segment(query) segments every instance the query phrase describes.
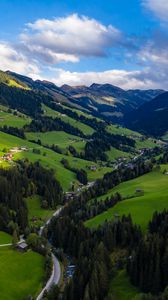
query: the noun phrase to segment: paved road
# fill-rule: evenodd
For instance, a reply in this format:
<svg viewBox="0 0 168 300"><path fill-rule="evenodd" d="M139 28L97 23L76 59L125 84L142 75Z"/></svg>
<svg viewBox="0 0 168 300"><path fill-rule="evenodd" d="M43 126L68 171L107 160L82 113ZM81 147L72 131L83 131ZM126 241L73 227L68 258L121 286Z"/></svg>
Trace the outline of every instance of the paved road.
<svg viewBox="0 0 168 300"><path fill-rule="evenodd" d="M59 283L61 275L61 269L60 264L58 260L54 255L52 252L52 254L53 268L52 273L44 288L43 289L36 299L37 300L41 300L43 297L43 295L46 290L49 291L53 284L54 285L55 285Z"/></svg>
<svg viewBox="0 0 168 300"><path fill-rule="evenodd" d="M11 243L7 244L1 244L0 247L12 246L11 245L13 244Z"/></svg>
<svg viewBox="0 0 168 300"><path fill-rule="evenodd" d="M45 225L40 227L39 234L41 237L44 227L49 225L53 217L59 216L60 212L62 211L63 207L60 207L60 208L56 210L50 218L46 221Z"/></svg>
<svg viewBox="0 0 168 300"><path fill-rule="evenodd" d="M9 243L5 244L0 244L0 247L4 247L14 245L12 243ZM16 244L19 244L23 242L25 242L25 241L21 235L19 242Z"/></svg>
<svg viewBox="0 0 168 300"><path fill-rule="evenodd" d="M49 291L52 286L53 285L57 285L59 283L61 276L61 269L60 264L58 260L54 254L52 253L51 253L53 265L52 273L50 277L45 286L36 299L37 300L41 300L43 296L45 290ZM42 226L39 231L39 235L41 236L44 228L47 224L48 226L52 218L58 216L59 216L60 213L62 209L62 207L55 211L53 215L50 219L49 218L44 226Z"/></svg>

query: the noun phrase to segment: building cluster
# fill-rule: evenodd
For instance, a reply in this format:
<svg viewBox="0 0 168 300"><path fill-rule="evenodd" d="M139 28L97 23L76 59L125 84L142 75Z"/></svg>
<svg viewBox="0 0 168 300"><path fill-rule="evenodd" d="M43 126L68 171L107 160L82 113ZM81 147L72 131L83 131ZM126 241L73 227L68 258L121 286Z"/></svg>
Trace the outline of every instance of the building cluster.
<svg viewBox="0 0 168 300"><path fill-rule="evenodd" d="M22 147L15 147L10 149L9 152L5 153L4 154L1 158L2 160L7 161L9 162L13 160L13 156L16 152L17 153L24 151L28 151L28 148L24 146L20 146Z"/></svg>

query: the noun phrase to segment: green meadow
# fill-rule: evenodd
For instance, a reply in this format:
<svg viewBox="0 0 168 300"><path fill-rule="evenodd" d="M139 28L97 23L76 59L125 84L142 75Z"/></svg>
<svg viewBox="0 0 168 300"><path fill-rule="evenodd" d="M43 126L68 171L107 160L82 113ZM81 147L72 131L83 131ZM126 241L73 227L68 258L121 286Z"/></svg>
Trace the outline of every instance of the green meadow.
<svg viewBox="0 0 168 300"><path fill-rule="evenodd" d="M131 157L131 154L127 152L122 151L112 147L109 152L108 150L106 153L108 155L108 159L110 160L114 160L118 158L123 157L127 158Z"/></svg>
<svg viewBox="0 0 168 300"><path fill-rule="evenodd" d="M11 235L8 234L2 231L0 231L0 245L7 244L11 243L12 239Z"/></svg>
<svg viewBox="0 0 168 300"><path fill-rule="evenodd" d="M131 138L135 140L136 144L135 143L135 148L136 150L144 148L152 148L156 147L156 143L150 138L141 139L144 137L140 134L141 133L135 132L127 128L122 127L118 125L110 125L107 127L107 131L113 134L125 135L126 136Z"/></svg>
<svg viewBox="0 0 168 300"><path fill-rule="evenodd" d="M106 197L118 192L126 199L118 203L118 204L99 215L89 220L85 223L88 227L92 228L96 227L101 224L107 220L113 220L115 214L119 214L119 218L124 214L126 215L131 214L133 222L141 226L142 230L146 229L149 221L155 211L161 211L166 208L168 208L168 188L167 190L168 182L168 176L163 174L163 169L167 168L168 170L168 165L163 165L161 171L153 171L150 173L129 181L122 183L113 189L109 191L106 195L99 197L98 200L103 201ZM145 192L143 196L137 196L136 189L141 189Z"/></svg>
<svg viewBox="0 0 168 300"><path fill-rule="evenodd" d="M45 105L43 105L44 115L46 115L54 118L58 117L64 121L64 122L68 123L73 126L79 129L86 135L92 135L94 133L94 129L87 125L70 117L65 114L62 114L50 108Z"/></svg>
<svg viewBox="0 0 168 300"><path fill-rule="evenodd" d="M36 132L26 133L26 136L28 140L36 140L34 141L41 140L42 145L48 145L50 146L54 144L55 145L59 146L61 149L66 150L70 145L72 146L79 151L81 151L84 149L85 143L80 137L76 136L66 133L63 131L52 131L43 133L39 132Z"/></svg>
<svg viewBox="0 0 168 300"><path fill-rule="evenodd" d="M5 125L15 127L21 128L22 127L25 125L30 123L31 119L28 117L19 113L18 115L14 115L13 113L10 113L6 111L2 111L0 108L0 127Z"/></svg>
<svg viewBox="0 0 168 300"><path fill-rule="evenodd" d="M7 300L21 300L26 299L29 295L35 296L39 293L41 289L44 276L44 265L45 261L44 257L34 252L30 251L22 253L15 251L10 248L6 247L0 247L0 268L1 272L0 289L0 299ZM8 287L10 282L10 288Z"/></svg>
<svg viewBox="0 0 168 300"><path fill-rule="evenodd" d="M136 295L138 294L138 290L136 287L132 286L127 275L125 270L122 270L118 272L115 277L111 280L109 294L112 295L112 300L133 300Z"/></svg>
<svg viewBox="0 0 168 300"><path fill-rule="evenodd" d="M2 152L5 148L7 152L13 147L26 146L29 150L25 152L16 153L14 156L14 160L22 159L27 158L32 162L39 161L44 167L49 168L54 170L57 178L60 182L64 190L66 191L70 188L71 182L76 181L76 174L69 170L64 168L61 162L63 158L68 160L71 167L78 169L82 168L86 170L88 174L89 181L94 180L103 176L106 172L111 171L111 168L103 167L98 167L96 171L91 171L90 168L92 165L96 165L93 162L84 160L70 156L62 155L44 147L16 137L2 132L0 132L0 152ZM4 162L0 158L1 165L5 166L10 164ZM33 149L40 151L39 153L34 153Z"/></svg>
<svg viewBox="0 0 168 300"><path fill-rule="evenodd" d="M50 209L45 209L41 208L40 201L40 197L37 195L36 195L26 198L26 202L28 209L29 222L31 223L32 222L32 218L37 218L38 225L40 223L44 223L46 221L53 215L54 211Z"/></svg>

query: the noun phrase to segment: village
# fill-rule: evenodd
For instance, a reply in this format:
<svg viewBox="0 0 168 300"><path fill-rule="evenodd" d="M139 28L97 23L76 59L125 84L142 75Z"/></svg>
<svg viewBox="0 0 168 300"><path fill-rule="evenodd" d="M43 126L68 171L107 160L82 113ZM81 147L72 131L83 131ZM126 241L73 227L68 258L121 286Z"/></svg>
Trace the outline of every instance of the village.
<svg viewBox="0 0 168 300"><path fill-rule="evenodd" d="M14 155L14 154L26 151L28 151L28 148L26 146L22 146L20 147L15 147L11 148L8 152L4 153L2 157L1 155L0 158L2 161L11 162L13 161ZM3 152L7 150L5 148L5 150Z"/></svg>

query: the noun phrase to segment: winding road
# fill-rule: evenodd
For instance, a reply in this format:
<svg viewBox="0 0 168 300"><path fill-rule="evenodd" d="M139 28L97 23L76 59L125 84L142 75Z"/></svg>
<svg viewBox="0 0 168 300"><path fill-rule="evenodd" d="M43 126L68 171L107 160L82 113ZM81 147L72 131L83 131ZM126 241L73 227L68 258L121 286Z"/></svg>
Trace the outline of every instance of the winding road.
<svg viewBox="0 0 168 300"><path fill-rule="evenodd" d="M54 285L58 285L59 282L61 277L61 269L60 264L58 260L54 254L52 252L51 254L53 265L53 267L51 275L45 286L37 297L36 300L42 300L43 296L45 291L49 291L52 286ZM39 231L39 235L41 236L44 228L45 228L45 226L49 225L53 217L58 217L62 209L62 207L60 208L54 212L51 218L47 220L47 221L44 226L41 227Z"/></svg>

